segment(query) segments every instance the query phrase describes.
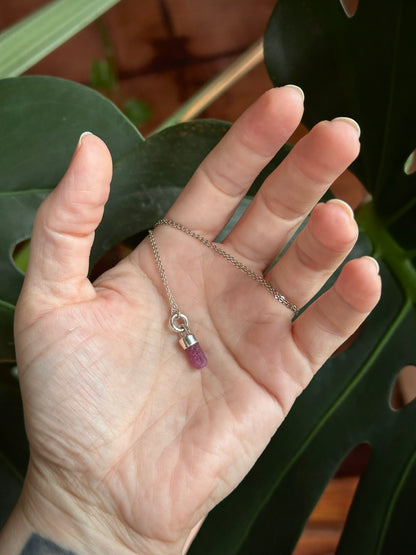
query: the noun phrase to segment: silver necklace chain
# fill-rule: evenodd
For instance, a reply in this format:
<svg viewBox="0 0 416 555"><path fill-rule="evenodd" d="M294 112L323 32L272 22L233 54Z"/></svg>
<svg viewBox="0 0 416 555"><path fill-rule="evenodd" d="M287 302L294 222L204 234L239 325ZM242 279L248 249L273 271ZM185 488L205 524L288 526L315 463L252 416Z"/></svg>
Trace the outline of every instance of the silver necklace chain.
<svg viewBox="0 0 416 555"><path fill-rule="evenodd" d="M160 225L167 225L181 231L198 240L207 247L213 250L223 258L252 279L265 287L274 298L297 315L298 310L297 306L288 300L265 279L263 275L258 274L252 270L240 261L217 245L201 235L191 230L185 226L170 219L162 218L154 224L154 228ZM161 260L159 251L154 237L153 230L149 230L149 236L154 255L159 272L168 297L172 316L180 314L180 311L170 289L164 268Z"/></svg>
<svg viewBox="0 0 416 555"><path fill-rule="evenodd" d="M156 263L168 298L171 310L171 315L177 314L181 313L180 312L179 308L173 296L169 286L167 278L166 273L162 264L159 252L155 239L153 231L151 228L148 232Z"/></svg>

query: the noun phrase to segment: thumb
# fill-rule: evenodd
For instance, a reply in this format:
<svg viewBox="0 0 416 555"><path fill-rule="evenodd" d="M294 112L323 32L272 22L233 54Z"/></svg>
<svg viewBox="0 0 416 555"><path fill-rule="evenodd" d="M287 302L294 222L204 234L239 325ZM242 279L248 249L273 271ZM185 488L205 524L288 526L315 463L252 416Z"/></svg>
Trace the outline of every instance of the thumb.
<svg viewBox="0 0 416 555"><path fill-rule="evenodd" d="M43 202L39 208L35 218L31 242L29 261L24 286L24 290L35 297L41 296L44 303L43 308L56 305L92 299L95 295L94 289L88 279L89 257L94 238L94 233L102 218L105 204L108 198L112 171L111 155L103 141L87 131L81 135L69 167L60 183Z"/></svg>

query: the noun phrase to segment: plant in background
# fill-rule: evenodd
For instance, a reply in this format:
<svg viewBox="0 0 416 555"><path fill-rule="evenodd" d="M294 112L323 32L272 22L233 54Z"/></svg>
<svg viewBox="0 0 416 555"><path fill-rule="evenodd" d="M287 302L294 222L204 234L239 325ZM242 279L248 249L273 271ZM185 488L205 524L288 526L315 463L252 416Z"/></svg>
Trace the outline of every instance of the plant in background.
<svg viewBox="0 0 416 555"><path fill-rule="evenodd" d="M0 34L0 77L12 77L17 76L33 66L40 60L64 43L94 20L121 0L75 0L55 0Z"/></svg>
<svg viewBox="0 0 416 555"><path fill-rule="evenodd" d="M106 95L111 100L119 106L121 106L123 112L135 126L140 127L149 121L152 116L152 110L146 102L137 98L130 98L126 99L121 95L119 80L119 73L112 43L105 25L102 20L98 20L96 24L103 45L105 56L103 59L97 59L92 62L90 74L90 86Z"/></svg>
<svg viewBox="0 0 416 555"><path fill-rule="evenodd" d="M355 253L375 255L380 262L383 285L383 298L364 326L357 340L344 352L333 357L318 374L298 401L261 458L241 486L211 513L190 553L219 553L218 541L222 541L221 554L291 553L307 519L326 485L348 453L357 445L367 442L371 445L371 458L358 487L338 549L336 554L391 554L416 552L413 517L416 512L416 402L396 411L391 408L390 396L397 377L403 367L416 362L415 336L416 328L416 274L414 264L416 252L416 173L406 174L405 166L416 146L416 114L412 106L416 92L414 23L416 19L416 3L402 0L396 2L360 0L354 17L347 17L338 1L279 0L270 20L265 37L265 61L274 84L297 83L304 89L306 97L305 124L310 126L320 120L346 114L358 120L362 128L362 151L352 170L372 195L372 201L358 209L357 217L361 230Z"/></svg>
<svg viewBox="0 0 416 555"><path fill-rule="evenodd" d="M334 356L316 376L243 483L210 514L189 551L193 555L291 554L309 515L325 487L346 455L357 445L367 442L371 445L371 457L359 486L336 554L379 555L416 552L413 516L416 512L416 402L412 402L400 410L391 409L390 394L402 367L416 362L415 336L416 326L416 224L416 172L408 173L416 143L416 114L412 107L416 91L416 78L412 70L416 53L413 26L416 19L416 4L410 0L360 0L355 16L347 17L338 0L279 0L270 20L265 37L265 60L274 84L293 82L302 86L306 94L305 122L309 127L319 120L347 114L357 119L362 127L362 153L352 169L373 197L356 212L361 231L353 255L374 254L380 262L383 281L383 298L357 338L345 351ZM43 77L25 77L0 81L1 152L0 161L0 338L0 416L7 425L0 430L0 483L3 493L0 503L1 517L4 521L19 492L27 460L27 454L17 382L9 373L14 359L12 328L13 311L23 278L10 256L16 244L29 237L36 207L59 180L68 163L78 136L86 127L105 139L114 158L114 176L111 196L93 249L93 263L116 243L149 227L165 212L202 159L228 129L228 123L206 120L169 127L146 140L111 102L86 87L58 79ZM260 182L278 161L278 157L262 174Z"/></svg>

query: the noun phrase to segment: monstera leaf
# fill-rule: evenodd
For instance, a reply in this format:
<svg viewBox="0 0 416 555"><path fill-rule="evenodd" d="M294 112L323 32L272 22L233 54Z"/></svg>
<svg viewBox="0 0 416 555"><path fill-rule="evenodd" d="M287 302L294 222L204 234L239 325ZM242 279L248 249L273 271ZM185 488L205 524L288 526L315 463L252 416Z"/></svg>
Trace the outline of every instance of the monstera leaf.
<svg viewBox="0 0 416 555"><path fill-rule="evenodd" d="M112 103L89 88L60 79L44 77L23 77L0 81L0 228L0 416L3 423L0 429L0 518L12 505L18 492L16 474L12 467L24 474L28 451L25 438L20 398L15 384L10 384L10 365L14 361L13 320L14 308L23 279L23 274L14 264L12 256L15 245L30 236L35 212L42 200L61 178L70 160L80 134L88 129L102 138L108 145L113 157L114 169L111 193L102 223L97 232L92 257L92 265L113 245L128 237L148 228L165 213L203 158L225 133L230 124L217 121L206 121L179 125L168 129L145 141L138 131Z"/></svg>
<svg viewBox="0 0 416 555"><path fill-rule="evenodd" d="M275 85L294 82L303 87L306 97L305 123L310 126L320 120L345 115L355 118L362 128L362 153L353 170L372 195L377 212L388 229L393 229L400 243L406 247L415 248L414 223L416 216L416 174L406 175L404 168L406 161L416 147L416 111L413 106L416 92L416 74L413 69L416 51L414 36L414 25L416 18L416 3L406 0L361 0L355 15L348 19L338 0L292 1L279 2L270 20L265 39L265 54L267 68Z"/></svg>
<svg viewBox="0 0 416 555"><path fill-rule="evenodd" d="M265 37L266 64L274 84L296 83L304 88L306 99L305 123L310 126L320 120L346 115L358 120L362 128L362 153L353 168L374 199L358 211L361 234L354 254L373 254L380 260L383 291L381 302L363 327L357 340L344 352L332 357L300 398L260 459L240 486L210 514L190 550L190 554L252 555L271 554L287 555L292 553L308 517L328 482L348 453L358 444L371 444L371 459L362 477L337 551L338 555L388 555L416 553L414 518L416 511L416 403L412 402L401 410L393 410L390 403L391 391L402 367L416 362L416 274L412 261L416 253L416 174L407 175L404 170L406 160L416 146L416 113L412 102L416 96L414 64L416 49L414 30L416 3L409 0L386 1L360 0L355 16L348 18L338 0L279 0L270 20Z"/></svg>

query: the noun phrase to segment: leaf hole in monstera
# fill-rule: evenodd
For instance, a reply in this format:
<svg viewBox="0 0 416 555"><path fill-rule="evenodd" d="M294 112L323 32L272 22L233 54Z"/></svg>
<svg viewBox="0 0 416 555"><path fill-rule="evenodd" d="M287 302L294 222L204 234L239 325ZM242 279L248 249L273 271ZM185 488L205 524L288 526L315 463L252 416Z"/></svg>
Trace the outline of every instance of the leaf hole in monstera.
<svg viewBox="0 0 416 555"><path fill-rule="evenodd" d="M362 475L370 460L372 450L370 442L364 442L359 444L358 444L345 456L336 473L336 477L353 476L358 476Z"/></svg>
<svg viewBox="0 0 416 555"><path fill-rule="evenodd" d="M12 253L12 259L15 266L20 272L25 273L27 268L30 246L30 237L18 242L14 247Z"/></svg>
<svg viewBox="0 0 416 555"><path fill-rule="evenodd" d="M405 174L410 175L416 171L416 149L414 149L407 158L404 164L404 170Z"/></svg>
<svg viewBox="0 0 416 555"><path fill-rule="evenodd" d="M390 405L392 409L399 410L416 399L416 365L406 365L400 372L397 377L392 388L390 399Z"/></svg>
<svg viewBox="0 0 416 555"><path fill-rule="evenodd" d="M311 514L300 538L293 555L300 555L318 553L312 548L319 546L319 553L335 553L340 538L361 476L367 466L371 456L371 445L365 442L357 445L348 453L342 461L336 473L324 490L317 504Z"/></svg>
<svg viewBox="0 0 416 555"><path fill-rule="evenodd" d="M346 14L350 18L354 16L358 8L359 0L340 0L340 2Z"/></svg>

